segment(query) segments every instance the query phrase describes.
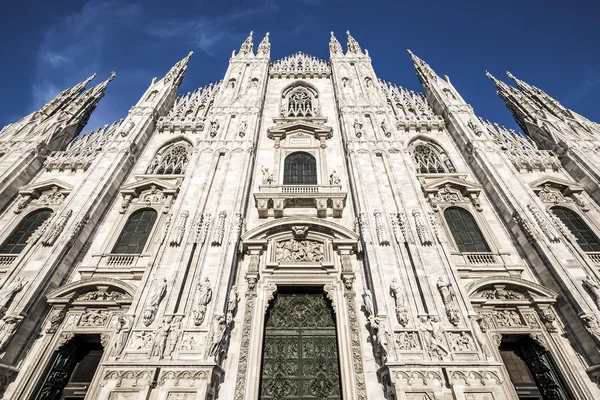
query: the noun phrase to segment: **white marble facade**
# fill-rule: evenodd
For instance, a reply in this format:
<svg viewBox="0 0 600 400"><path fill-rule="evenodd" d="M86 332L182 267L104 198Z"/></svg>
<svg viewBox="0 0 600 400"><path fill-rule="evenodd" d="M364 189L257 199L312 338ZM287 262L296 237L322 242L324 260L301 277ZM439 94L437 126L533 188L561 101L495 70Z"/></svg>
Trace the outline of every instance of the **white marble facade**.
<svg viewBox="0 0 600 400"><path fill-rule="evenodd" d="M113 77L86 91L91 78L61 93L44 108L3 129L0 135L0 242L7 244L16 227L29 215L49 215L18 249L0 253L0 389L6 399L61 399L59 359L74 340L96 340L104 351L91 383L71 398L102 399L259 399L266 312L283 287L320 287L334 311L341 392L344 399L455 400L498 400L518 398L498 348L505 342L530 339L553 365L533 371L545 399L599 399L600 353L600 256L562 221L559 212L572 214L600 237L600 126L565 108L544 92L513 77L515 88L489 75L527 136L480 119L447 78L440 78L428 64L409 52L425 93L417 93L378 79L368 54L349 33L346 52L331 33L329 62L301 53L271 62L268 33L255 51L252 34L233 55L223 80L186 94L176 94L192 53L178 63L161 79L155 79L123 120L84 135L79 134ZM118 246L120 234L133 213L147 209L154 219L147 241L134 252ZM450 212L467 213L480 230L486 247L466 250L459 245L448 220ZM312 185L294 185L284 181L286 158L302 151L315 159L316 177Z"/></svg>

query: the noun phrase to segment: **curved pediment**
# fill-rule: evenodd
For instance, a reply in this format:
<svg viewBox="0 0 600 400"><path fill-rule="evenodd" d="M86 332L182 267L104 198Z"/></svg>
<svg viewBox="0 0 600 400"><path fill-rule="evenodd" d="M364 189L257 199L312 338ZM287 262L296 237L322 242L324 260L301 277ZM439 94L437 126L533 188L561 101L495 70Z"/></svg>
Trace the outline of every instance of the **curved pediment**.
<svg viewBox="0 0 600 400"><path fill-rule="evenodd" d="M55 290L47 295L48 304L67 304L75 302L103 302L123 304L130 304L135 293L136 289L129 284L120 280L112 278L93 278L89 279L85 279L70 283Z"/></svg>
<svg viewBox="0 0 600 400"><path fill-rule="evenodd" d="M288 217L268 222L250 230L241 237L244 242L256 240L263 240L273 235L283 231L288 231L297 232L299 226L306 226L309 231L317 231L336 239L357 242L359 237L356 233L338 224L321 219L300 217L296 218L292 217Z"/></svg>
<svg viewBox="0 0 600 400"><path fill-rule="evenodd" d="M504 303L552 303L556 302L558 294L551 290L545 287L533 282L518 278L510 277L489 277L478 280L467 285L466 290L472 302L477 303L494 303L499 302Z"/></svg>
<svg viewBox="0 0 600 400"><path fill-rule="evenodd" d="M315 117L310 119L285 119L275 126L268 129L267 131L267 135L270 139L277 140L284 140L288 134L300 132L302 133L309 134L317 139L331 139L333 131L331 127L323 125L327 118L319 118Z"/></svg>

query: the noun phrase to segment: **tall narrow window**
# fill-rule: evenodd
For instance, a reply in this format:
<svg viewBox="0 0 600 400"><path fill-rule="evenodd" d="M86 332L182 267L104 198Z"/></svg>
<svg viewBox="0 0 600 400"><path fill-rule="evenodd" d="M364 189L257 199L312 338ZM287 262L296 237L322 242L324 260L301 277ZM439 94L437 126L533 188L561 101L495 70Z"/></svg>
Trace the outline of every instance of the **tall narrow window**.
<svg viewBox="0 0 600 400"><path fill-rule="evenodd" d="M486 241L473 216L465 209L457 207L449 207L444 212L444 216L459 251L462 252L490 252L490 249Z"/></svg>
<svg viewBox="0 0 600 400"><path fill-rule="evenodd" d="M434 148L429 145L423 144L419 144L414 147L413 154L413 158L416 165L418 173L440 173L455 172L453 165L447 157L442 161L440 155Z"/></svg>
<svg viewBox="0 0 600 400"><path fill-rule="evenodd" d="M164 175L173 174L183 174L190 158L192 149L190 144L184 141L181 141L168 146L161 150L156 154L147 171L148 174L160 174Z"/></svg>
<svg viewBox="0 0 600 400"><path fill-rule="evenodd" d="M267 315L264 340L260 395L261 400L310 399L336 400L342 398L340 381L339 364L335 324L332 311L323 294L316 291L312 293L308 290L304 293L280 291Z"/></svg>
<svg viewBox="0 0 600 400"><path fill-rule="evenodd" d="M113 249L112 253L119 254L140 254L143 250L154 225L158 213L152 209L143 209L135 212L128 219Z"/></svg>
<svg viewBox="0 0 600 400"><path fill-rule="evenodd" d="M569 209L561 207L553 207L552 210L557 217L561 220L575 237L579 245L584 252L600 252L600 241L593 231L589 227L580 217L577 213Z"/></svg>
<svg viewBox="0 0 600 400"><path fill-rule="evenodd" d="M313 114L313 110L312 97L307 90L303 89L298 89L289 96L288 103L288 117L312 117L314 113Z"/></svg>
<svg viewBox="0 0 600 400"><path fill-rule="evenodd" d="M43 209L32 212L24 217L16 228L0 247L0 254L18 254L23 250L32 234L53 214L52 210L48 209Z"/></svg>
<svg viewBox="0 0 600 400"><path fill-rule="evenodd" d="M317 185L317 171L315 158L310 154L302 152L295 152L286 157L284 165L284 179L283 181L284 185Z"/></svg>

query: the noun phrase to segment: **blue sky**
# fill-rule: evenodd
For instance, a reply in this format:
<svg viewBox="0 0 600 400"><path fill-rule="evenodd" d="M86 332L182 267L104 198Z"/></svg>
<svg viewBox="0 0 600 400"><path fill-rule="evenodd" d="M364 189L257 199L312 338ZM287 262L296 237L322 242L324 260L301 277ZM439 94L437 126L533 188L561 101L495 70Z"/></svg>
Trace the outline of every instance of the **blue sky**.
<svg viewBox="0 0 600 400"><path fill-rule="evenodd" d="M22 0L4 2L0 27L1 74L0 95L0 128L37 109L61 90L97 72L96 81L104 80L113 70L118 73L85 130L90 130L123 117L144 92L153 77L160 76L191 50L195 52L180 91L186 92L223 78L232 49L238 49L250 30L255 31L255 47L267 31L271 32L272 60L300 51L328 60L329 31L333 30L345 46L345 32L348 28L363 47L369 50L377 77L414 90L422 91L407 53L407 47L426 61L441 75L447 74L455 86L480 116L511 127L517 126L485 74L486 69L508 82L504 74L508 69L519 78L544 90L566 106L600 123L600 53L598 49L600 4L596 1L523 0L485 1L468 0L448 1L261 0L253 1L162 0L130 1L103 0L73 1Z"/></svg>

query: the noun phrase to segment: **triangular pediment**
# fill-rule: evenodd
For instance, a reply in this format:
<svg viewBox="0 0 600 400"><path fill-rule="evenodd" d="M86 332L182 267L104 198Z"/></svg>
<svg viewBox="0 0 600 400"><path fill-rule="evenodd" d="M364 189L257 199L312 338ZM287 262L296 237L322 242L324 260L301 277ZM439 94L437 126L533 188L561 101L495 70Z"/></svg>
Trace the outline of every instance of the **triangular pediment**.
<svg viewBox="0 0 600 400"><path fill-rule="evenodd" d="M294 119L290 118L281 120L279 124L268 129L267 134L270 139L285 139L286 135L295 132L303 132L314 136L318 139L322 137L328 139L332 137L332 133L333 131L331 127L324 125L325 118L301 119Z"/></svg>
<svg viewBox="0 0 600 400"><path fill-rule="evenodd" d="M454 189L458 190L462 193L477 193L481 191L482 187L480 184L457 178L452 176L438 178L432 181L422 183L423 190L427 193L428 192L436 192L442 188L447 186Z"/></svg>
<svg viewBox="0 0 600 400"><path fill-rule="evenodd" d="M19 190L19 194L24 195L32 195L35 197L40 194L55 187L62 193L66 194L70 193L74 186L57 179L52 179L46 181L38 182L24 186Z"/></svg>
<svg viewBox="0 0 600 400"><path fill-rule="evenodd" d="M557 188L562 192L566 194L569 193L576 193L580 192L584 190L584 188L581 184L564 179L550 176L545 176L534 181L529 184L531 188L535 191L539 191L543 189L547 185Z"/></svg>
<svg viewBox="0 0 600 400"><path fill-rule="evenodd" d="M122 186L121 191L122 195L132 195L136 197L145 190L156 188L160 190L166 194L174 194L178 192L179 188L178 186L173 184L168 181L156 178L150 178L148 179L144 179L128 184Z"/></svg>

